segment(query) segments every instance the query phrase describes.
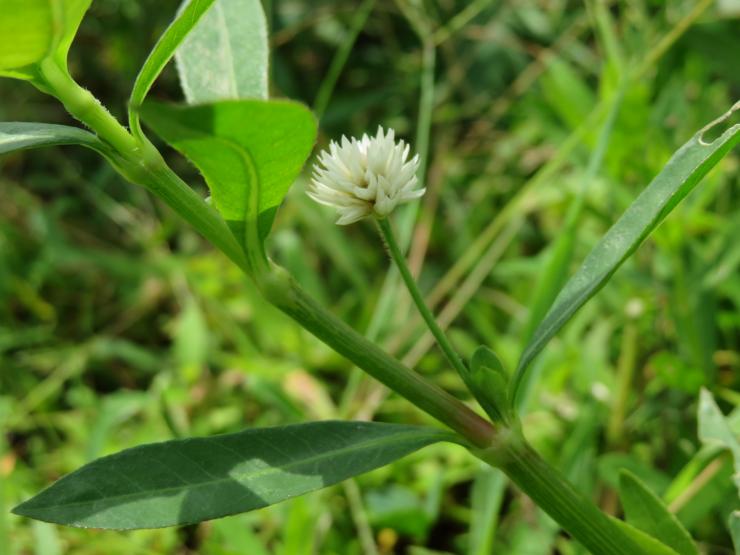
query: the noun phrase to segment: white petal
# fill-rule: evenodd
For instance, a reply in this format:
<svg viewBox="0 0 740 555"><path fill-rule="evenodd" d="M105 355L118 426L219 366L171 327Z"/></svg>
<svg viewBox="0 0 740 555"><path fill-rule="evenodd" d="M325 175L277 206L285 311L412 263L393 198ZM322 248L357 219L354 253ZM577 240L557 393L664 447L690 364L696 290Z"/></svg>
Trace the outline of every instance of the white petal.
<svg viewBox="0 0 740 555"><path fill-rule="evenodd" d="M363 134L360 139L343 137L338 141L330 141L328 148L319 154L307 192L311 198L320 203L334 207L339 215L337 222L343 225L357 221L374 213L380 216L388 215L399 203L417 199L424 194L425 189L419 188L416 174L419 164L418 154L408 161L410 146L402 140L395 142L395 131L379 126L374 136Z"/></svg>

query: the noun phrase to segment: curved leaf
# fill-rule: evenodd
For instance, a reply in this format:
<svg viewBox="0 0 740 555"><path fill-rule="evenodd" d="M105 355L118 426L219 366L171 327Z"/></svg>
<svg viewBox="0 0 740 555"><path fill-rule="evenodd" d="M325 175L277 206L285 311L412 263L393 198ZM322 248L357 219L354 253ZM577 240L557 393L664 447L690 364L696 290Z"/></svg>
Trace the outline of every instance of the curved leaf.
<svg viewBox="0 0 740 555"><path fill-rule="evenodd" d="M78 128L63 125L27 122L0 122L0 154L5 154L13 151L47 146L77 144L102 152L104 148L102 143L93 134Z"/></svg>
<svg viewBox="0 0 740 555"><path fill-rule="evenodd" d="M277 208L300 171L312 149L317 131L314 117L304 105L289 101L242 100L187 107L148 103L142 107L142 116L160 137L191 160L203 174L210 188L214 203L239 240L243 242L251 189L255 184L258 188L257 215L260 239L264 239L269 233Z"/></svg>
<svg viewBox="0 0 740 555"><path fill-rule="evenodd" d="M248 430L234 434L171 441L140 446L95 461L64 477L43 492L12 510L17 514L70 526L118 529L153 528L193 523L259 508L336 483L387 464L429 444L454 439L455 435L445 431L419 427L376 423L326 421L280 427Z"/></svg>
<svg viewBox="0 0 740 555"><path fill-rule="evenodd" d="M578 271L566 284L524 350L519 362L512 384L512 399L516 395L530 363L556 333L566 324L576 311L601 289L619 267L670 212L697 184L740 140L740 124L734 125L711 143L707 143L702 139L709 129L727 118L740 107L739 101L731 111L699 132L676 152L661 171L608 231L587 257Z"/></svg>
<svg viewBox="0 0 740 555"><path fill-rule="evenodd" d="M468 388L485 411L494 422L502 422L509 426L513 419L512 408L509 397L508 376L500 360L494 352L485 346L479 346L472 356L468 373L462 376Z"/></svg>
<svg viewBox="0 0 740 555"><path fill-rule="evenodd" d="M217 0L210 11L206 13L178 49L175 55L181 85L187 102L191 104L214 102L220 100L254 98L266 99L268 95L268 49L267 24L260 0Z"/></svg>
<svg viewBox="0 0 740 555"><path fill-rule="evenodd" d="M138 116L137 112L156 79L175 53L177 48L200 20L203 15L212 5L215 0L192 0L183 4L175 19L165 31L158 41L142 67L133 87L129 103L129 119L131 127L138 129Z"/></svg>
<svg viewBox="0 0 740 555"><path fill-rule="evenodd" d="M635 475L628 471L622 470L620 477L619 493L628 522L654 537L674 550L680 555L698 555L699 553L691 537L675 516L665 506L658 497L643 484Z"/></svg>
<svg viewBox="0 0 740 555"><path fill-rule="evenodd" d="M80 23L92 0L0 0L0 68L0 76L24 79L34 79L38 73L38 64L51 57L62 68L66 69L67 54Z"/></svg>
<svg viewBox="0 0 740 555"><path fill-rule="evenodd" d="M56 29L54 57L61 67L66 67L68 53L75 36L85 14L90 6L92 0L49 0L50 3L54 5L54 9L57 14L60 14L59 19L60 26Z"/></svg>

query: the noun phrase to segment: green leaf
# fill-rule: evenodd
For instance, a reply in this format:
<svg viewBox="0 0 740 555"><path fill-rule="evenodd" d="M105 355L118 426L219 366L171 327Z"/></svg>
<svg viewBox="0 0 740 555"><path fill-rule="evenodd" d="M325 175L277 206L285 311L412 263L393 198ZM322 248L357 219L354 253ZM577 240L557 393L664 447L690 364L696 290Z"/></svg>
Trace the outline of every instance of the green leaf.
<svg viewBox="0 0 740 555"><path fill-rule="evenodd" d="M499 359L493 351L484 346L480 346L474 353L471 359L469 374L463 376L468 387L478 401L481 406L494 422L502 422L508 425L513 420L512 407L508 394L508 375Z"/></svg>
<svg viewBox="0 0 740 555"><path fill-rule="evenodd" d="M644 553L648 553L652 555L679 555L677 552L641 530L621 520L612 517L613 522L642 549Z"/></svg>
<svg viewBox="0 0 740 555"><path fill-rule="evenodd" d="M740 107L739 101L729 112L697 133L673 155L664 168L630 206L622 216L607 232L587 257L578 271L566 284L524 350L519 362L512 384L512 398L516 397L530 363L556 333L566 324L576 311L600 290L619 267L670 212L727 153L740 141L740 124L734 125L711 143L707 143L702 139L710 129L726 119Z"/></svg>
<svg viewBox="0 0 740 555"><path fill-rule="evenodd" d="M0 76L24 79L35 79L39 75L39 63L50 59L66 71L67 54L80 23L92 0L0 0Z"/></svg>
<svg viewBox="0 0 740 555"><path fill-rule="evenodd" d="M193 0L184 2L175 19L162 35L142 67L133 87L129 103L129 119L131 127L138 130L139 126L137 112L156 79L175 53L175 51L185 38L201 19L203 15L212 5L215 0Z"/></svg>
<svg viewBox="0 0 740 555"><path fill-rule="evenodd" d="M717 446L730 451L734 460L734 475L733 479L736 487L740 493L740 442L717 405L711 393L707 389L701 389L698 413L698 435L701 442L708 446Z"/></svg>
<svg viewBox="0 0 740 555"><path fill-rule="evenodd" d="M582 214L586 205L586 197L592 182L594 182L602 165L613 131L618 112L622 104L625 84L623 83L614 95L595 146L592 152L584 174L581 178L582 184L574 199L570 204L561 230L553 243L545 254L541 268L537 273L537 278L529 304L527 318L521 342L525 344L530 341L537 327L552 305L567 279L577 240ZM516 401L516 410L520 413L526 409L531 392L535 385L531 380L533 374L529 374L518 386L519 395L512 401Z"/></svg>
<svg viewBox="0 0 740 555"><path fill-rule="evenodd" d="M105 148L95 135L78 128L63 125L27 122L0 122L0 154L5 154L13 151L47 146L77 144L102 152Z"/></svg>
<svg viewBox="0 0 740 555"><path fill-rule="evenodd" d="M180 81L187 102L191 104L207 103L220 100L252 98L266 99L268 95L268 43L267 24L260 0L218 0L183 42L175 54Z"/></svg>
<svg viewBox="0 0 740 555"><path fill-rule="evenodd" d="M36 519L79 527L122 529L153 528L193 523L260 508L328 486L387 464L425 446L439 441L454 440L454 435L449 432L427 428L389 424L358 422L325 421L279 427L248 430L233 434L171 441L140 446L97 460L64 477L32 499L16 507L14 513Z"/></svg>
<svg viewBox="0 0 740 555"><path fill-rule="evenodd" d="M473 483L471 495L471 518L469 531L468 550L468 555L487 555L493 553L493 544L507 482L506 476L498 469L490 467L483 467L478 472Z"/></svg>
<svg viewBox="0 0 740 555"><path fill-rule="evenodd" d="M673 549L680 555L698 555L698 551L691 537L675 516L669 512L660 499L631 472L624 470L620 474L619 494L625 511L627 521Z"/></svg>
<svg viewBox="0 0 740 555"><path fill-rule="evenodd" d="M214 204L240 241L244 242L244 229L253 185L258 189L257 212L259 236L262 241L268 235L278 207L312 150L316 134L316 122L310 111L303 105L289 101L241 100L189 107L179 107L145 102L141 115L160 137L191 160L203 174L210 188Z"/></svg>

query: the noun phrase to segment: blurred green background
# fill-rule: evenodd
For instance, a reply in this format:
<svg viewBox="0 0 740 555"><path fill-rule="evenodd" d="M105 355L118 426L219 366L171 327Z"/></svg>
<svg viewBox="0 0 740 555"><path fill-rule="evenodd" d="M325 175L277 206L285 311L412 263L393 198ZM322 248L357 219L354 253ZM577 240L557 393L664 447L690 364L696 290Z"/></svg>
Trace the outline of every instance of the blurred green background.
<svg viewBox="0 0 740 555"><path fill-rule="evenodd" d="M144 190L127 184L94 153L69 147L11 154L0 162L0 554L172 554L248 555L496 553L518 555L583 552L524 496L455 446L434 447L347 483L257 512L184 528L120 533L70 529L14 517L9 508L90 459L141 443L315 419L343 417L428 424L427 417L373 382L262 301L240 273ZM394 219L410 243L410 264L457 346L467 357L478 344L490 345L512 369L528 332L528 313L554 240L572 240L573 256L562 268L565 277L680 145L740 98L740 3L736 0L699 1L441 0L274 0L264 3L272 27L272 94L301 100L321 114L320 148L331 139L390 126L415 146L427 163L427 196ZM526 403L524 427L530 440L582 490L615 516L621 511L614 489L620 467L630 468L664 499L695 536L706 554L732 554L726 518L738 505L729 453L704 449L697 436L696 403L700 387L711 389L736 434L740 433L740 152L727 157L551 344L540 358ZM439 384L469 400L462 385L432 344L395 279L371 225L333 226L333 215L307 200L299 181L279 213L270 249L322 303ZM137 70L178 7L174 0L95 0L70 54L73 75L120 117ZM71 123L55 101L23 83L4 80L0 82L0 120ZM152 93L160 99L180 100L176 72L169 66ZM206 191L193 168L168 150L171 164L199 190ZM583 206L570 229L563 223L579 198Z"/></svg>

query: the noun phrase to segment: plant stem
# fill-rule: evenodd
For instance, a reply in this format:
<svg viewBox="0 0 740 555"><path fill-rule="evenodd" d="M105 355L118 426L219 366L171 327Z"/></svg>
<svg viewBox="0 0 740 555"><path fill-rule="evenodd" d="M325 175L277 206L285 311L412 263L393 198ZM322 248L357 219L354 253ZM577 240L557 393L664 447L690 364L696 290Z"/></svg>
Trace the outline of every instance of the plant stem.
<svg viewBox="0 0 740 555"><path fill-rule="evenodd" d="M262 284L262 292L269 301L338 353L344 356L366 372L460 434L473 444L482 447L490 445L495 432L492 425L456 398L408 368L350 327L327 311L305 292L285 270L278 266L273 266L273 272Z"/></svg>
<svg viewBox="0 0 740 555"><path fill-rule="evenodd" d="M427 306L407 265L404 257L396 240L388 218L376 219L380 233L388 247L391 257L395 263L409 292L421 315L449 362L464 379L468 371L459 355L455 351L451 343L440 327L431 311Z"/></svg>
<svg viewBox="0 0 740 555"><path fill-rule="evenodd" d="M645 552L627 536L611 518L604 513L592 502L575 489L562 475L539 456L518 431L508 430L508 436L502 432L498 437L498 443L486 450L475 454L490 465L501 469L515 484L577 540L593 553L600 555L639 555Z"/></svg>
<svg viewBox="0 0 740 555"><path fill-rule="evenodd" d="M42 90L48 91L59 99L70 114L93 130L100 138L123 154L135 154L138 147L137 142L128 132L101 104L90 92L76 83L65 69L60 68L54 60L50 59L41 64L41 78L39 82L31 81Z"/></svg>
<svg viewBox="0 0 740 555"><path fill-rule="evenodd" d="M270 301L327 344L371 375L462 435L476 446L483 447L489 444L494 431L491 425L456 398L409 369L327 311L299 287L286 271L278 266L273 266L272 271L257 275L250 273L250 264L244 252L222 218L171 170L154 146L147 141L137 140L87 91L81 87L64 71L50 71L51 78L45 84L73 115L94 131L116 150L109 158L116 169L129 181L146 187L173 209L255 280L256 284Z"/></svg>
<svg viewBox="0 0 740 555"><path fill-rule="evenodd" d="M70 114L87 126L113 149L108 154L108 159L117 171L134 184L142 185L160 198L243 270L248 271L249 265L243 250L221 217L168 166L157 149L147 140L134 138L100 103L92 94L74 81L70 75L52 63L42 66L42 87L59 99Z"/></svg>

